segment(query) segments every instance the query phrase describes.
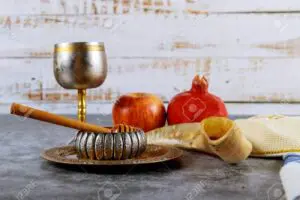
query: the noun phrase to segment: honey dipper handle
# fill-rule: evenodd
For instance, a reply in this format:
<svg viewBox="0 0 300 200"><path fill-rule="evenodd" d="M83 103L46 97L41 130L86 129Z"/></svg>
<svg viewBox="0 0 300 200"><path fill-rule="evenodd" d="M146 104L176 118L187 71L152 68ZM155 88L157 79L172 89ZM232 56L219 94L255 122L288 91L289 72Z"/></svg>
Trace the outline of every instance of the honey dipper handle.
<svg viewBox="0 0 300 200"><path fill-rule="evenodd" d="M111 130L100 126L87 123L77 120L58 115L52 114L48 112L36 109L30 107L15 103L14 102L11 106L11 114L17 115L42 121L50 123L80 130L90 132L105 133L109 133Z"/></svg>

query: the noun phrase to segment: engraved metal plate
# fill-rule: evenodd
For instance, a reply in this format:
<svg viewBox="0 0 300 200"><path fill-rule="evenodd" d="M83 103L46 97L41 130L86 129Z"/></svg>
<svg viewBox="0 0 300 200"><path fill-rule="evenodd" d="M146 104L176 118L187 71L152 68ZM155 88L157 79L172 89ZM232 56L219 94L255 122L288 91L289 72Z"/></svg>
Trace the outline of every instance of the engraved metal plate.
<svg viewBox="0 0 300 200"><path fill-rule="evenodd" d="M146 150L139 156L135 158L123 160L100 160L82 159L77 157L76 147L72 146L67 146L57 147L46 150L41 154L42 158L52 162L63 164L80 165L91 165L100 166L123 165L147 164L163 162L175 159L182 155L183 151L175 147L164 146L154 145L147 145Z"/></svg>

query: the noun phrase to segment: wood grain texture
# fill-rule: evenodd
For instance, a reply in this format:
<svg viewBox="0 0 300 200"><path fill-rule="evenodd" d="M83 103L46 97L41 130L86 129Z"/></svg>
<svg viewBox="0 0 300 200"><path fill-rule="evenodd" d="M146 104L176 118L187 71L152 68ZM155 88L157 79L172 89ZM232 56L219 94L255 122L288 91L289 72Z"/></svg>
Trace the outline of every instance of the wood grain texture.
<svg viewBox="0 0 300 200"><path fill-rule="evenodd" d="M170 100L172 96L182 90L189 88L191 80L195 74L206 74L209 78L211 91L229 102L300 102L300 92L298 92L299 79L300 31L299 25L300 13L300 1L296 0L283 1L279 0L250 1L246 0L228 0L224 3L217 0L205 0L201 1L187 0L24 0L5 1L0 0L0 69L2 73L0 83L0 103L4 104L13 101L24 103L40 102L51 103L74 103L76 99L76 91L67 91L57 85L52 72L52 50L54 43L69 41L104 41L109 63L109 73L105 84L100 88L88 91L88 100L92 102L111 103L120 95L129 92L143 91L157 94L165 101Z"/></svg>
<svg viewBox="0 0 300 200"><path fill-rule="evenodd" d="M294 59L289 58L283 59L272 59L253 58L249 59L233 58L188 58L174 59L157 58L112 59L110 60L108 76L104 84L100 87L96 89L88 90L88 101L102 103L110 103L114 102L116 98L122 94L130 92L150 92L158 95L165 101L169 100L177 93L191 88L191 81L195 74L199 74L206 75L209 79L211 92L221 97L228 102L299 102L300 96L300 91L298 88L300 81L298 74L300 58ZM0 103L8 103L14 101L20 101L26 103L30 102L75 103L76 99L76 91L62 89L56 82L53 75L52 66L52 59L0 59L0 68L5 71L5 76L2 77L0 84Z"/></svg>
<svg viewBox="0 0 300 200"><path fill-rule="evenodd" d="M195 14L200 14L214 12L283 12L300 11L300 2L297 0L263 0L265 1L257 0L228 0L224 1L214 0L203 0L199 1L195 0L13 0L11 1L1 0L0 14L32 14L37 15L41 14L46 15L52 15L61 14L59 15L72 14L90 15L97 14L129 14L140 13L138 14L151 13L178 14L186 13Z"/></svg>
<svg viewBox="0 0 300 200"><path fill-rule="evenodd" d="M108 56L113 58L126 57L152 57L221 57L293 57L298 56L300 30L298 25L300 17L300 14L276 14L272 15L262 14L247 14L243 15L237 14L226 15L190 16L174 18L174 17L169 18L150 14L137 17L132 15L124 16L111 16L107 15L85 16L10 16L0 17L0 40L1 44L0 49L0 58L39 57L52 57L52 48L55 43L69 41L104 41L106 46ZM277 46L282 43L281 47Z"/></svg>

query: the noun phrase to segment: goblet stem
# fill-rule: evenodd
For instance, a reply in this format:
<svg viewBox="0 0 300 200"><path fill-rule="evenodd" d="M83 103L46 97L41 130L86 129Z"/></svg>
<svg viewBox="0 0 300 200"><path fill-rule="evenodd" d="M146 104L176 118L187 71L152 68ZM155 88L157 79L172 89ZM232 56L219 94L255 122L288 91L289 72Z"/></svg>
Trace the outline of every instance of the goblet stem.
<svg viewBox="0 0 300 200"><path fill-rule="evenodd" d="M79 120L84 122L85 120L86 122L86 89L78 89L78 118Z"/></svg>

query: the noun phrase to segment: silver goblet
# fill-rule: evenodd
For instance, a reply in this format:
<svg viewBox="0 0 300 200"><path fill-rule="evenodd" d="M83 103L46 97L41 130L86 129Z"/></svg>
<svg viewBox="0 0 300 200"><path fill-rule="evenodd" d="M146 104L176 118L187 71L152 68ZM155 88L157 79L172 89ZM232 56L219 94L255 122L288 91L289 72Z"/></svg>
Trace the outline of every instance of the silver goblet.
<svg viewBox="0 0 300 200"><path fill-rule="evenodd" d="M82 121L86 121L86 89L91 88L95 88L101 85L104 81L107 75L107 60L105 52L104 43L100 42L77 42L73 43L63 43L55 44L54 51L54 73L56 80L59 84L61 86L66 89L78 89L78 119Z"/></svg>

